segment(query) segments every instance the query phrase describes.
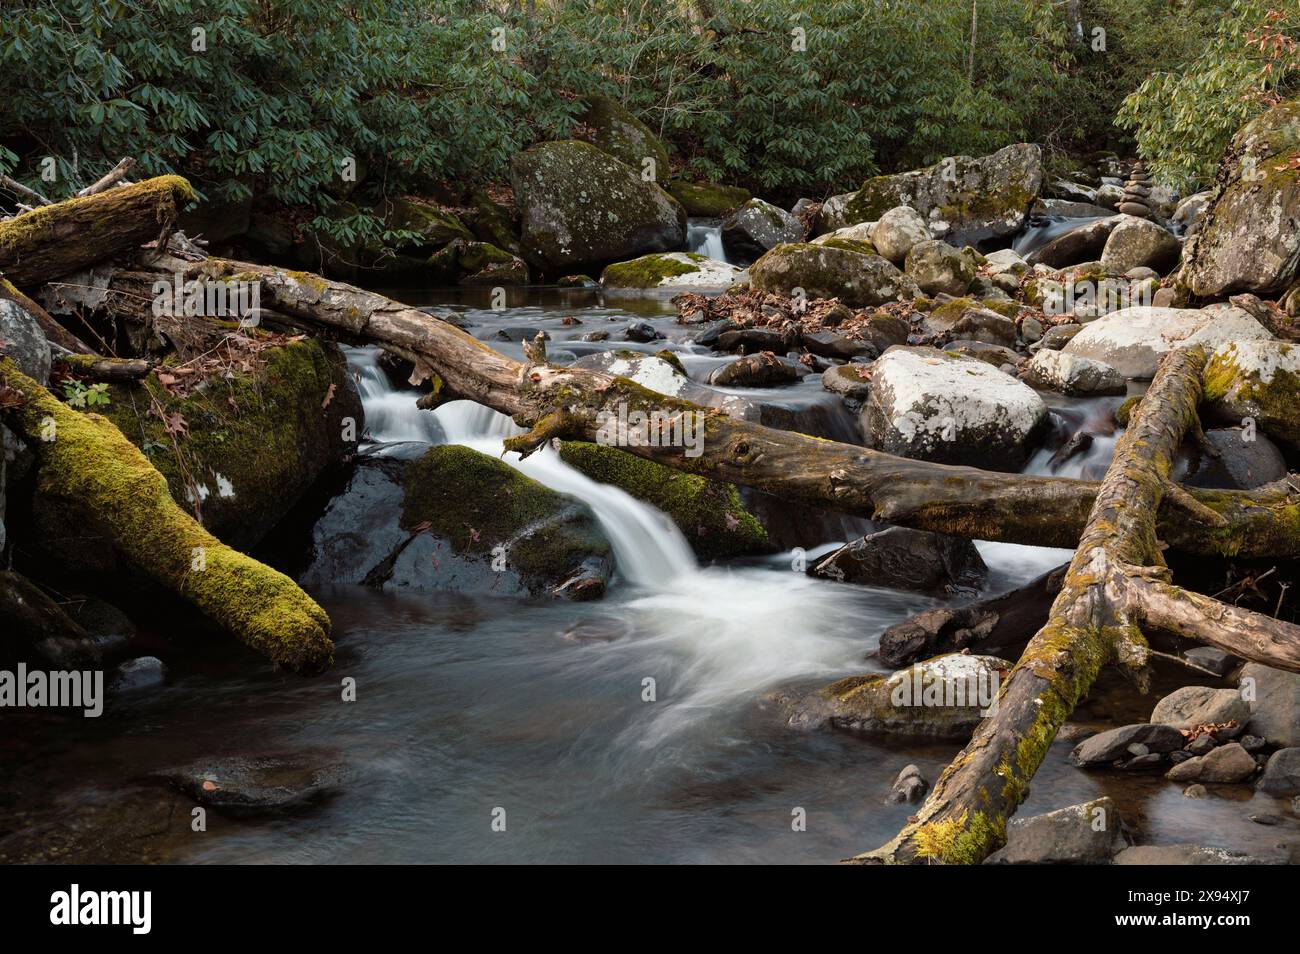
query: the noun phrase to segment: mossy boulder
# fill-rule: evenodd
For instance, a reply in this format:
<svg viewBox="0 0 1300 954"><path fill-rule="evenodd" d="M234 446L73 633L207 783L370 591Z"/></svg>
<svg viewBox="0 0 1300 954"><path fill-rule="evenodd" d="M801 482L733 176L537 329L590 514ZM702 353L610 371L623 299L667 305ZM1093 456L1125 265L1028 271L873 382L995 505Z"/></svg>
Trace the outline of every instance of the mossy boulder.
<svg viewBox="0 0 1300 954"><path fill-rule="evenodd" d="M801 242L805 236L805 230L801 222L789 212L763 200L751 199L728 216L723 222L721 228L721 239L728 256L735 261L750 263L778 244Z"/></svg>
<svg viewBox="0 0 1300 954"><path fill-rule="evenodd" d="M539 144L512 158L510 176L521 217L522 241L529 255L548 268L567 271L576 266L606 263L648 253L680 250L686 242L686 210L656 183L643 181L634 169L592 145L574 140Z"/></svg>
<svg viewBox="0 0 1300 954"><path fill-rule="evenodd" d="M403 251L410 251L414 254L432 252L458 239L473 241L474 236L456 215L428 201L413 197L400 197L380 203L371 211L382 219L387 230L416 233L414 237L396 242L396 247Z"/></svg>
<svg viewBox="0 0 1300 954"><path fill-rule="evenodd" d="M95 408L115 423L165 477L174 499L223 542L245 550L263 539L330 465L337 463L354 451L365 424L361 403L344 358L336 346L307 338L262 351L260 367L214 375L183 397L173 396L152 377L137 385L111 385L109 405Z"/></svg>
<svg viewBox="0 0 1300 954"><path fill-rule="evenodd" d="M594 480L615 486L663 511L679 527L698 556L706 560L763 552L771 549L766 530L745 507L737 488L733 485L682 472L634 456L616 448L586 442L566 441L561 446L561 459Z"/></svg>
<svg viewBox="0 0 1300 954"><path fill-rule="evenodd" d="M1291 160L1300 150L1300 100L1294 99L1275 106L1243 127L1231 141L1218 173L1219 191L1200 219L1200 230L1186 249L1181 279L1197 297L1212 298L1243 291L1272 296L1281 293L1300 276L1300 171Z"/></svg>
<svg viewBox="0 0 1300 954"><path fill-rule="evenodd" d="M429 592L450 590L508 596L561 597L586 600L602 595L612 569L611 548L590 510L579 501L545 487L496 458L459 445L430 446L414 442L390 449L388 455L362 457L343 492L333 499L312 530L312 560L300 579L311 584L346 583L399 591Z"/></svg>
<svg viewBox="0 0 1300 954"><path fill-rule="evenodd" d="M473 242L476 238L457 216L428 201L411 197L400 197L383 201L370 208L362 208L349 201L336 202L328 209L333 218L342 219L369 214L380 219L384 230L389 236L374 235L348 243L321 231L310 232L298 251L303 264L350 281L368 274L404 281L440 281L439 274L428 271L431 257L455 241Z"/></svg>
<svg viewBox="0 0 1300 954"><path fill-rule="evenodd" d="M683 252L649 254L629 261L612 264L605 268L601 276L601 284L607 288L640 289L680 286L696 286L726 288L731 285L740 271L738 267L695 253Z"/></svg>
<svg viewBox="0 0 1300 954"><path fill-rule="evenodd" d="M1244 340L1222 344L1211 356L1205 372L1205 405L1207 415L1218 421L1240 425L1245 418L1252 418L1264 432L1293 449L1300 449L1300 346L1284 342L1265 340Z"/></svg>
<svg viewBox="0 0 1300 954"><path fill-rule="evenodd" d="M429 257L425 273L441 283L488 287L522 285L528 283L530 275L527 263L522 259L486 242L456 240Z"/></svg>
<svg viewBox="0 0 1300 954"><path fill-rule="evenodd" d="M660 183L668 183L670 169L668 152L658 137L640 120L618 102L606 96L588 97L588 107L581 120L593 129L597 147L624 163L640 174L646 169L647 159L653 163L653 178Z"/></svg>
<svg viewBox="0 0 1300 954"><path fill-rule="evenodd" d="M518 234L518 230L508 210L489 196L486 192L477 189L471 197L472 211L467 218L467 223L477 239L494 246L520 258L524 256L524 250Z"/></svg>
<svg viewBox="0 0 1300 954"><path fill-rule="evenodd" d="M882 257L822 244L799 243L777 245L749 268L751 288L790 297L801 287L808 298L837 298L850 307L872 306L912 297L915 292L915 283Z"/></svg>
<svg viewBox="0 0 1300 954"><path fill-rule="evenodd" d="M904 272L915 281L922 292L927 295L963 295L970 286L976 271L976 262L971 254L939 240L927 239L915 243L906 255Z"/></svg>
<svg viewBox="0 0 1300 954"><path fill-rule="evenodd" d="M948 157L925 169L869 178L846 205L844 216L848 223L878 221L886 212L900 206L910 206L923 216L932 236L960 245L1013 234L1022 227L1033 201L1038 197L1043 178L1041 148L1034 144L1018 143L978 159L965 156Z"/></svg>
<svg viewBox="0 0 1300 954"><path fill-rule="evenodd" d="M667 186L667 191L680 202L690 216L709 218L722 218L752 199L751 194L743 188L707 182L701 183L688 182L684 180L672 180Z"/></svg>

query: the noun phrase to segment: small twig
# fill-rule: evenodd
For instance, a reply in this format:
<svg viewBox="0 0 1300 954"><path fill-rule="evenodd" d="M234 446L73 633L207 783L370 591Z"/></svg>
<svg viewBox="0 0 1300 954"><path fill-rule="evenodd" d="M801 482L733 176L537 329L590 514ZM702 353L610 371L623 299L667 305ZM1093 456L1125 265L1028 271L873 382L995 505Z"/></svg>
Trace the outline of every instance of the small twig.
<svg viewBox="0 0 1300 954"><path fill-rule="evenodd" d="M16 194L29 199L40 205L52 205L51 201L39 193L8 176L0 174L0 186ZM30 207L26 207L29 212Z"/></svg>
<svg viewBox="0 0 1300 954"><path fill-rule="evenodd" d="M125 176L135 164L136 160L132 157L124 157L117 165L98 181L76 193L77 197L85 197L104 191L115 184Z"/></svg>
<svg viewBox="0 0 1300 954"><path fill-rule="evenodd" d="M1291 584L1287 582L1280 583L1281 592L1280 592L1273 616L1279 618L1281 609L1287 590L1290 588Z"/></svg>

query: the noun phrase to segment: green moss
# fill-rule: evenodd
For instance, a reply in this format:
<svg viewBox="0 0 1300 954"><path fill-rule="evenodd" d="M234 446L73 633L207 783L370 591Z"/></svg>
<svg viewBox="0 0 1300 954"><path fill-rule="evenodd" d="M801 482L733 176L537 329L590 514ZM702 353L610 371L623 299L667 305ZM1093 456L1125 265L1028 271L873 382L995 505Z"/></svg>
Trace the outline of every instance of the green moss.
<svg viewBox="0 0 1300 954"><path fill-rule="evenodd" d="M842 237L832 237L816 244L843 249L864 254L873 255L877 254L875 247L869 242L861 240Z"/></svg>
<svg viewBox="0 0 1300 954"><path fill-rule="evenodd" d="M709 261L705 256L694 253L657 253L643 256L629 261L608 265L602 273L601 283L609 287L644 289L658 287L664 279L694 273L700 270L698 264ZM679 260L679 256L689 260L685 262Z"/></svg>
<svg viewBox="0 0 1300 954"><path fill-rule="evenodd" d="M1018 303L1012 300L1002 299L986 299L981 302L982 307L991 310L1008 318L1014 319L1018 316L1020 307Z"/></svg>
<svg viewBox="0 0 1300 954"><path fill-rule="evenodd" d="M689 215L710 218L720 218L724 217L750 200L751 194L745 189L713 183L693 183L680 180L674 180L667 185L667 191L683 205Z"/></svg>
<svg viewBox="0 0 1300 954"><path fill-rule="evenodd" d="M665 512L680 528L698 555L704 559L719 559L741 554L763 552L771 549L767 533L756 517L746 510L736 486L688 474L634 456L618 449L585 442L567 441L562 444L561 459L598 482L613 485Z"/></svg>
<svg viewBox="0 0 1300 954"><path fill-rule="evenodd" d="M976 306L975 300L967 297L960 297L944 303L933 308L930 313L930 318L938 325L945 327L955 324L966 310Z"/></svg>

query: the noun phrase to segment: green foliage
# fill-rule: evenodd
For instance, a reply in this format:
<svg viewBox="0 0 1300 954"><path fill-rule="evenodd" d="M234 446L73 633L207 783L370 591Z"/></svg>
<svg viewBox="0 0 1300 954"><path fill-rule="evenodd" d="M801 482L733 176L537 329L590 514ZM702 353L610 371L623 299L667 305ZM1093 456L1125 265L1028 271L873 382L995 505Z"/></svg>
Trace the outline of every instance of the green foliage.
<svg viewBox="0 0 1300 954"><path fill-rule="evenodd" d="M111 400L106 383L96 383L88 385L84 382L79 380L68 380L63 383L65 402L70 406L76 408L91 408L110 404Z"/></svg>
<svg viewBox="0 0 1300 954"><path fill-rule="evenodd" d="M1300 12L1293 6L1284 10L1282 0L1234 0L1205 46L1180 70L1151 73L1124 102L1116 122L1134 132L1140 154L1150 162L1157 177L1176 186L1188 189L1211 182L1220 156L1234 132L1273 103L1300 90Z"/></svg>

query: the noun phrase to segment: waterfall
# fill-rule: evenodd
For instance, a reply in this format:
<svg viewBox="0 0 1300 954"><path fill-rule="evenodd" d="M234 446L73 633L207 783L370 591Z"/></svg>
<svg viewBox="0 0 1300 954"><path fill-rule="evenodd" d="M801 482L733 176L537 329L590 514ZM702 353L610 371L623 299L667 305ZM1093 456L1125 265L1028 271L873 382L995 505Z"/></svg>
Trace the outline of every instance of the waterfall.
<svg viewBox="0 0 1300 954"><path fill-rule="evenodd" d="M1057 215L1049 215L1040 217L1034 217L1014 239L1012 249L1022 257L1026 257L1048 244L1055 239L1082 226L1097 221L1102 217L1089 217L1069 218Z"/></svg>
<svg viewBox="0 0 1300 954"><path fill-rule="evenodd" d="M708 219L696 219L688 222L687 250L721 262L728 262L722 241L720 220Z"/></svg>

